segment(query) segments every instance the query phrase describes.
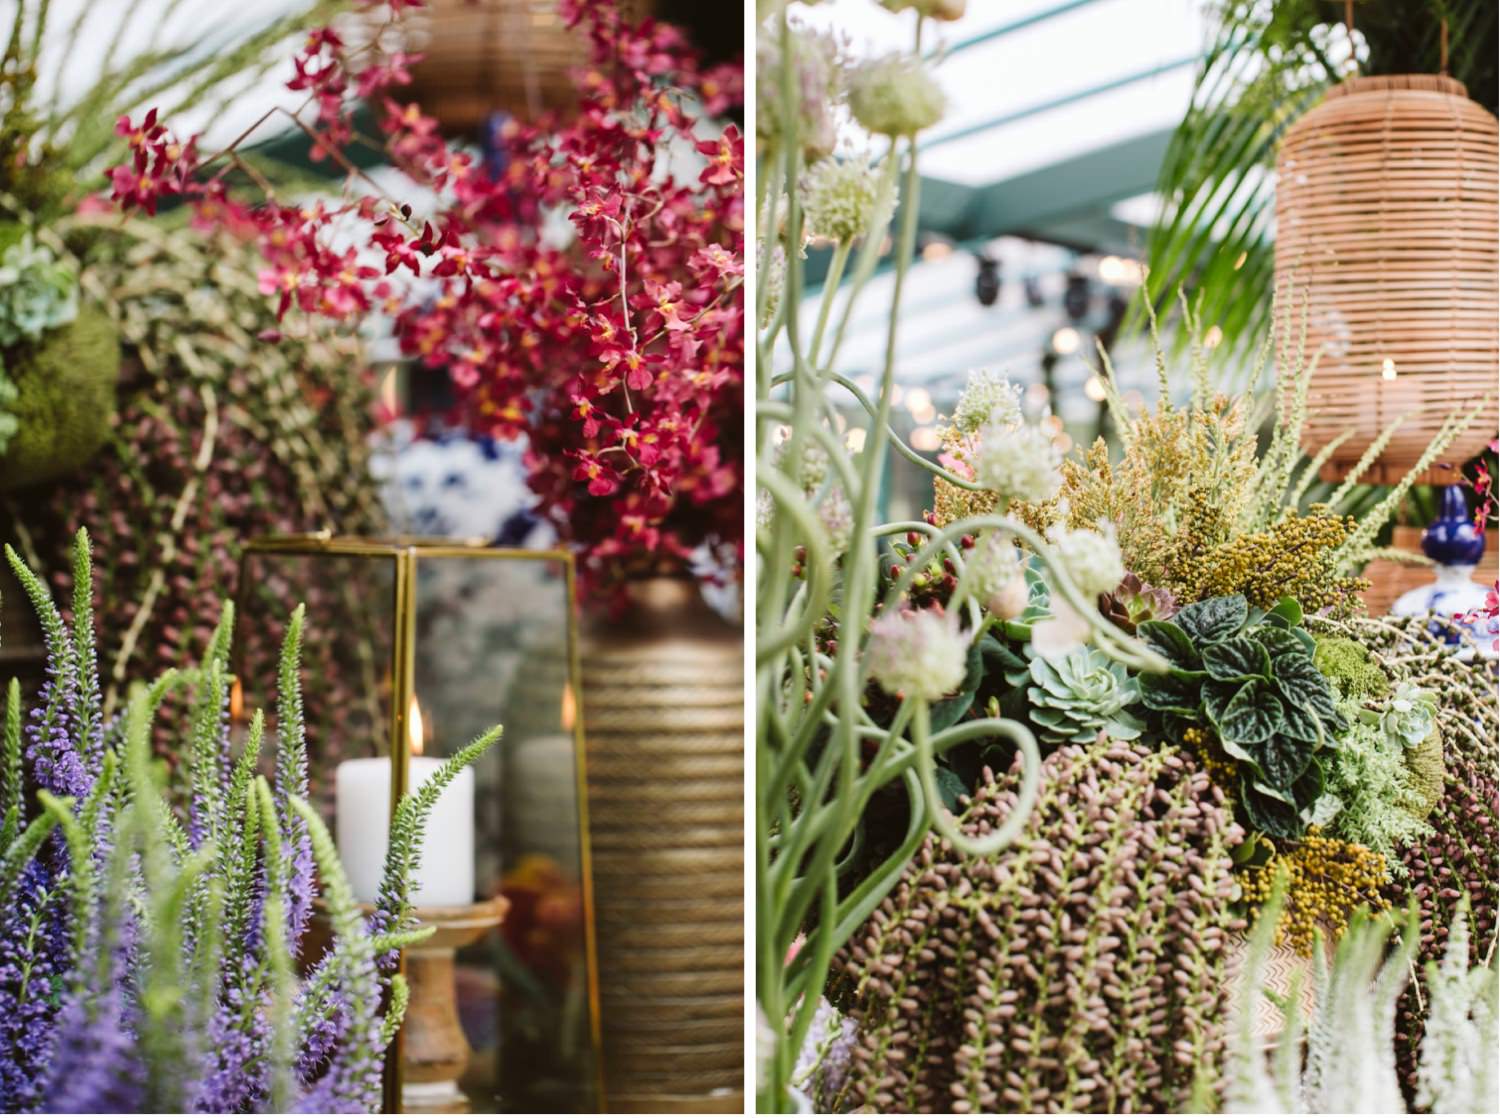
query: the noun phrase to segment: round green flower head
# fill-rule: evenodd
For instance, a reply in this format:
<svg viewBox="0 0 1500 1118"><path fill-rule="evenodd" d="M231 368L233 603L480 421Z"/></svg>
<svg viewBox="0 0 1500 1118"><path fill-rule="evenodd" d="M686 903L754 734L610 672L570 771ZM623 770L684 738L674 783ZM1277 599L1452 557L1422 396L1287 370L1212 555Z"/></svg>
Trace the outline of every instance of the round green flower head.
<svg viewBox="0 0 1500 1118"><path fill-rule="evenodd" d="M1133 740L1142 733L1144 725L1124 708L1138 700L1137 688L1123 667L1098 649L1079 646L1061 657L1032 659L1029 670L1032 682L1026 692L1031 705L1030 718L1041 740L1052 743L1070 742L1084 744L1094 741L1102 733L1115 740Z"/></svg>
<svg viewBox="0 0 1500 1118"><path fill-rule="evenodd" d="M891 136L909 136L928 128L942 119L947 107L945 96L931 75L919 60L903 55L891 55L865 63L852 73L849 84L849 104L855 119L872 133Z"/></svg>
<svg viewBox="0 0 1500 1118"><path fill-rule="evenodd" d="M962 435L972 435L987 427L1011 428L1019 426L1023 421L1019 386L1011 384L1007 378L986 370L974 370L969 373L968 382L954 409L952 424Z"/></svg>
<svg viewBox="0 0 1500 1118"><path fill-rule="evenodd" d="M838 243L847 243L868 230L874 220L878 191L878 179L874 169L861 159L843 160L829 158L820 161L803 173L802 188L807 228L811 234L826 237Z"/></svg>

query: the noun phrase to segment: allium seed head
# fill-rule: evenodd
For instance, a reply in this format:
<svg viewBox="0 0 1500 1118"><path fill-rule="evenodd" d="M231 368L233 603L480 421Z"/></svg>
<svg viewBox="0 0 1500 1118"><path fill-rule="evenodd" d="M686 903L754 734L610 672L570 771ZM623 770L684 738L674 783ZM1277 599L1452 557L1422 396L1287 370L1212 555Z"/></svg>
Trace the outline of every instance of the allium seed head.
<svg viewBox="0 0 1500 1118"><path fill-rule="evenodd" d="M902 55L890 55L864 63L851 74L849 82L849 103L856 120L872 133L891 136L909 136L928 128L942 119L947 107L946 97L926 67L917 59Z"/></svg>
<svg viewBox="0 0 1500 1118"><path fill-rule="evenodd" d="M1113 525L1102 522L1099 529L1071 529L1056 525L1049 535L1055 555L1073 583L1084 596L1091 599L1116 587L1124 576L1125 570Z"/></svg>
<svg viewBox="0 0 1500 1118"><path fill-rule="evenodd" d="M1002 503L1014 500L1033 502L1048 500L1056 494L1061 484L1060 457L1050 437L1038 428L1027 426L1013 428L992 424L984 427L979 433L979 445L974 461L975 475L980 484L1000 495Z"/></svg>
<svg viewBox="0 0 1500 1118"><path fill-rule="evenodd" d="M968 640L959 632L955 615L940 613L934 610L892 612L877 619L871 625L866 660L870 673L886 692L933 701L953 692L965 676Z"/></svg>
<svg viewBox="0 0 1500 1118"><path fill-rule="evenodd" d="M870 228L875 216L878 192L878 177L875 169L860 159L842 160L826 158L809 168L802 176L803 202L808 231L814 235L826 237L840 243L849 242Z"/></svg>

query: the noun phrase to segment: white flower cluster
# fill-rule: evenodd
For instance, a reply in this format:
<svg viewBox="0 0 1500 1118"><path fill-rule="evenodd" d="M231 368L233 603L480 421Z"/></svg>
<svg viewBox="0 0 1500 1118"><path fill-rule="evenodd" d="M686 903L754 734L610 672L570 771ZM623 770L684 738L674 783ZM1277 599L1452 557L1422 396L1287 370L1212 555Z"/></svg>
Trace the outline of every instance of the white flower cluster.
<svg viewBox="0 0 1500 1118"><path fill-rule="evenodd" d="M998 531L991 531L982 536L964 558L972 596L981 603L987 602L1006 589L1018 578L1023 578L1025 562L1009 534Z"/></svg>
<svg viewBox="0 0 1500 1118"><path fill-rule="evenodd" d="M911 136L936 124L943 116L947 107L947 99L935 80L919 59L897 54L868 61L852 72L849 79L849 104L855 119L872 133L891 136Z"/></svg>
<svg viewBox="0 0 1500 1118"><path fill-rule="evenodd" d="M1048 534L1055 556L1072 582L1086 599L1114 590L1125 576L1125 569L1113 525L1102 520L1099 529L1071 529L1056 525Z"/></svg>
<svg viewBox="0 0 1500 1118"><path fill-rule="evenodd" d="M830 35L794 25L791 32L796 63L797 131L804 158L810 162L828 156L834 149L837 138L836 106L842 100L843 64L839 43ZM763 31L757 39L757 67L761 80L757 82L757 135L763 143L773 147L788 131L783 110L779 32Z"/></svg>
<svg viewBox="0 0 1500 1118"><path fill-rule="evenodd" d="M762 267L766 268L765 298L760 317L759 325L762 330L767 329L778 313L786 278L787 264L785 252L781 244L777 243L773 246L768 259L762 258Z"/></svg>
<svg viewBox="0 0 1500 1118"><path fill-rule="evenodd" d="M928 610L887 613L872 622L865 654L868 672L890 694L935 701L956 690L965 676L968 640L958 629L955 615Z"/></svg>
<svg viewBox="0 0 1500 1118"><path fill-rule="evenodd" d="M1031 501L1047 500L1056 494L1061 484L1059 469L1061 458L1050 437L1038 428L1029 426L1015 428L991 423L980 430L974 462L976 481L1000 495L1003 506L1012 500Z"/></svg>
<svg viewBox="0 0 1500 1118"><path fill-rule="evenodd" d="M1012 427L1019 426L1023 420L1020 398L1021 389L1006 378L987 370L975 370L970 372L967 384L956 405L952 419L953 425L961 434L970 435L987 426Z"/></svg>
<svg viewBox="0 0 1500 1118"><path fill-rule="evenodd" d="M831 157L822 160L804 172L801 185L807 228L811 234L826 237L840 243L849 242L870 228L874 218L878 194L878 175L863 159L839 160Z"/></svg>

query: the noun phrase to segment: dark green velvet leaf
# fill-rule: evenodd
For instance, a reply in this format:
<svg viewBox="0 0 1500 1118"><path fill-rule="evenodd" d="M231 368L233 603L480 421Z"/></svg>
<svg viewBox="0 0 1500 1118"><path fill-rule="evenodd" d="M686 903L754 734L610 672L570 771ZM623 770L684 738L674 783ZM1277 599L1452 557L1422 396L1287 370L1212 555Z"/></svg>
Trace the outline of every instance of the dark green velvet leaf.
<svg viewBox="0 0 1500 1118"><path fill-rule="evenodd" d="M1327 729L1320 730L1319 720L1302 706L1286 701L1283 705L1284 720L1282 733L1300 741L1316 744L1328 733Z"/></svg>
<svg viewBox="0 0 1500 1118"><path fill-rule="evenodd" d="M1290 704L1305 708L1327 723L1339 721L1330 685L1310 658L1304 655L1286 655L1276 659L1273 666L1273 676L1277 689Z"/></svg>
<svg viewBox="0 0 1500 1118"><path fill-rule="evenodd" d="M1180 610L1173 619L1201 651L1204 645L1221 641L1238 633L1247 620L1248 606L1243 595L1236 594L1193 603Z"/></svg>
<svg viewBox="0 0 1500 1118"><path fill-rule="evenodd" d="M1229 703L1219 721L1220 734L1244 745L1264 741L1280 730L1284 721L1282 704L1270 688L1252 681L1244 684Z"/></svg>
<svg viewBox="0 0 1500 1118"><path fill-rule="evenodd" d="M1177 713L1185 716L1196 714L1199 702L1199 685L1193 681L1180 679L1170 674L1155 675L1143 674L1137 680L1142 704L1152 710Z"/></svg>
<svg viewBox="0 0 1500 1118"><path fill-rule="evenodd" d="M1248 636L1236 636L1206 647L1203 652L1203 664L1209 675L1216 680L1227 682L1252 679L1269 679L1271 663L1270 655L1262 644Z"/></svg>
<svg viewBox="0 0 1500 1118"><path fill-rule="evenodd" d="M1158 652L1175 667L1192 670L1198 668L1200 661L1198 653L1191 640L1183 629L1170 621L1150 620L1138 624L1136 633L1149 647Z"/></svg>
<svg viewBox="0 0 1500 1118"><path fill-rule="evenodd" d="M1304 647L1295 632L1271 625L1260 625L1249 633L1265 647L1273 662L1284 655L1304 655Z"/></svg>
<svg viewBox="0 0 1500 1118"><path fill-rule="evenodd" d="M1241 776L1240 803L1251 826L1271 838L1296 839L1303 834L1303 826L1299 812L1295 806L1267 795L1256 788L1248 777Z"/></svg>
<svg viewBox="0 0 1500 1118"><path fill-rule="evenodd" d="M1257 766L1268 783L1280 789L1291 789L1307 768L1314 750L1313 743L1297 740L1278 733L1262 741L1244 747L1255 757Z"/></svg>
<svg viewBox="0 0 1500 1118"><path fill-rule="evenodd" d="M1242 685L1238 683L1230 683L1208 680L1202 685L1202 697L1203 709L1211 721L1216 725L1221 721L1228 706Z"/></svg>
<svg viewBox="0 0 1500 1118"><path fill-rule="evenodd" d="M1311 806L1325 791L1326 779L1321 760L1313 753L1308 764L1293 786L1293 798L1299 807L1304 808Z"/></svg>

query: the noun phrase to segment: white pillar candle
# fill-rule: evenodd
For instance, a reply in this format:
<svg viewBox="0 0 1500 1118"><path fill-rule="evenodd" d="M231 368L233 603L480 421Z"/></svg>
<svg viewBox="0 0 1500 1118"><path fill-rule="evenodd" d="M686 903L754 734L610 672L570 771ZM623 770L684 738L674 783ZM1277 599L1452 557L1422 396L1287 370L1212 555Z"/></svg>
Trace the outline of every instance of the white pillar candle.
<svg viewBox="0 0 1500 1118"><path fill-rule="evenodd" d="M343 866L357 900L375 903L383 874L389 836L391 762L383 757L342 761L336 771L336 841ZM472 769L463 769L437 800L425 826L421 857L413 873L412 905L432 907L473 904L475 897L474 779ZM437 772L443 762L436 757L411 756L409 789L414 792Z"/></svg>

